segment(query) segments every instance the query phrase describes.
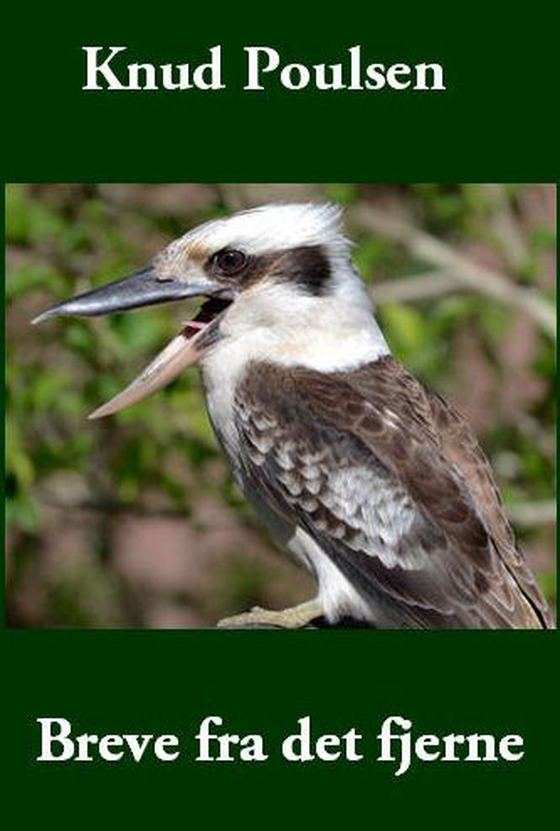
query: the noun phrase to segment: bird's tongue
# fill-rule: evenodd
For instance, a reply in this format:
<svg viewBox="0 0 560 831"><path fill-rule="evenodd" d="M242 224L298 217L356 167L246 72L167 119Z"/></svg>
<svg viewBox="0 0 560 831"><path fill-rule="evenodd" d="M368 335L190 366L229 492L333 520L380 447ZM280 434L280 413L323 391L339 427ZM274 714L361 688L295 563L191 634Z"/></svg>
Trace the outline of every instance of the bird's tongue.
<svg viewBox="0 0 560 831"><path fill-rule="evenodd" d="M183 371L196 363L204 350L206 344L201 342L204 332L229 303L218 299L211 299L204 303L195 317L185 325L181 331L153 360L131 384L105 404L89 415L90 419L100 418L117 412L142 400L153 393L160 390L173 380Z"/></svg>
<svg viewBox="0 0 560 831"><path fill-rule="evenodd" d="M190 338L194 337L198 332L204 330L231 302L217 298L213 298L208 300L203 304L194 318L186 324L183 330L185 337Z"/></svg>

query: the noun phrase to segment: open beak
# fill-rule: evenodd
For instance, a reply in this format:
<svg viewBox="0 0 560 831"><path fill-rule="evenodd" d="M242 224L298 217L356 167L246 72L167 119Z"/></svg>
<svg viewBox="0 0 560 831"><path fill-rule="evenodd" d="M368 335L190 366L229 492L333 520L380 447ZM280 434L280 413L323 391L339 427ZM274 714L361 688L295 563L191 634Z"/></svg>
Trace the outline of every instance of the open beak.
<svg viewBox="0 0 560 831"><path fill-rule="evenodd" d="M177 278L160 279L151 267L96 289L79 294L48 309L33 319L34 325L56 315L94 316L121 312L147 306L199 296L211 297L203 305L198 313L126 389L90 414L89 418L97 418L118 412L126 407L138 402L167 385L181 372L196 363L204 352L218 337L218 320L233 298L204 278L197 281L184 280Z"/></svg>

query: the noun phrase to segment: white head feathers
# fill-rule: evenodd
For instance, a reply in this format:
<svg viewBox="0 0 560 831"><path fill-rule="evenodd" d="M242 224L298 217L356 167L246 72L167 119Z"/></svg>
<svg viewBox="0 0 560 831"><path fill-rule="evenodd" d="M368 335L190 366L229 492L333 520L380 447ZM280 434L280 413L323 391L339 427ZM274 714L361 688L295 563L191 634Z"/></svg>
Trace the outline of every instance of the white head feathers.
<svg viewBox="0 0 560 831"><path fill-rule="evenodd" d="M211 247L214 251L225 247L242 249L247 254L259 254L269 251L280 251L301 246L323 245L334 253L334 249L348 246L341 232L341 210L332 204L295 203L291 204L278 203L263 206L241 212L227 218L209 221L191 231L171 245L176 246L184 246L186 251L195 247Z"/></svg>

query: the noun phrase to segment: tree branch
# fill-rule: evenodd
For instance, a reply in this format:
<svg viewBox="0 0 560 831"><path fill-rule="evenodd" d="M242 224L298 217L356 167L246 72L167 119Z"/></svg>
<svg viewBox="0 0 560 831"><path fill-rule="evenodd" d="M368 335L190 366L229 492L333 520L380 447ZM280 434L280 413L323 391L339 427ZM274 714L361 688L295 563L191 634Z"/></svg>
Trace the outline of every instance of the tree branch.
<svg viewBox="0 0 560 831"><path fill-rule="evenodd" d="M545 334L552 338L556 338L556 316L554 307L541 296L534 291L517 285L500 273L476 263L447 244L418 229L396 213L362 204L350 209L350 222L375 233L380 234L405 246L412 255L444 271L455 279L457 283L477 292L488 296L529 315Z"/></svg>
<svg viewBox="0 0 560 831"><path fill-rule="evenodd" d="M441 296L441 295L456 292L462 288L454 277L435 269L418 275L413 275L393 280L385 280L370 286L370 293L375 304L381 305L389 303L412 303Z"/></svg>
<svg viewBox="0 0 560 831"><path fill-rule="evenodd" d="M554 524L556 520L556 504L555 500L544 500L536 502L523 502L515 504L511 504L507 506L507 513L510 520L513 524L527 528Z"/></svg>

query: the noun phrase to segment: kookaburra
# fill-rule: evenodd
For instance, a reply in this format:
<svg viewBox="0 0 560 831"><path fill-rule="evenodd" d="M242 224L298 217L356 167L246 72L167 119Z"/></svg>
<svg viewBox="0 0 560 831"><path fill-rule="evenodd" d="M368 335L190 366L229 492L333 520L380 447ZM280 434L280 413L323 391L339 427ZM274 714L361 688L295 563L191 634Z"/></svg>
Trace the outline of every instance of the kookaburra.
<svg viewBox="0 0 560 831"><path fill-rule="evenodd" d="M375 318L366 289L352 263L349 243L340 230L340 210L329 204L271 204L205 223L168 245L148 267L128 277L60 303L37 317L37 321L56 315L99 315L198 296L207 298L196 315L128 388L92 414L94 418L112 414L161 388L194 363L200 365L209 418L238 483L273 536L313 573L318 586L317 599L283 612L254 611L228 620L228 625L304 626L314 619L335 627L346 622L379 628L547 628L551 625L544 599L514 539L489 465L466 421L438 395L426 389L394 358Z"/></svg>

